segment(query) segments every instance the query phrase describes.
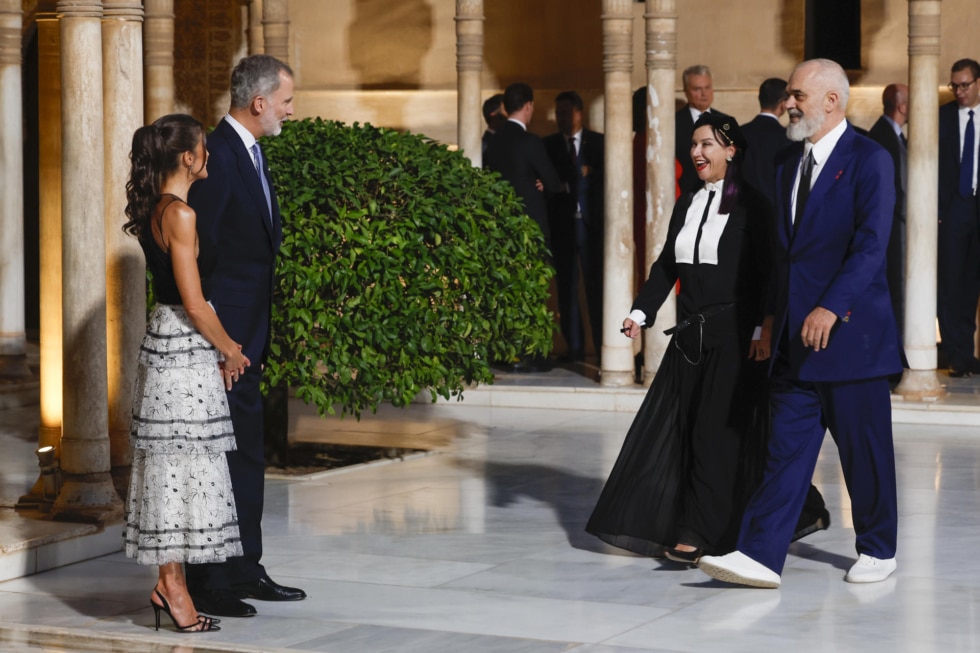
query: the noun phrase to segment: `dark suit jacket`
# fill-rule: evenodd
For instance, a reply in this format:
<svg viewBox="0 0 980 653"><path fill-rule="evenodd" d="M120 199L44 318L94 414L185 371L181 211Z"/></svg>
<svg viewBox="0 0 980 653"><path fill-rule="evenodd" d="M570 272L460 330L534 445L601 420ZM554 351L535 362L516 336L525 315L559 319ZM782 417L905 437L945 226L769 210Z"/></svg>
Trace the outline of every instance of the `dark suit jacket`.
<svg viewBox="0 0 980 653"><path fill-rule="evenodd" d="M211 279L212 303L224 327L232 339L241 344L254 369L264 361L268 351L275 262L282 236L282 227L278 204L269 171L265 171L272 196L272 213L270 217L259 178L249 153L233 127L223 119L207 139L209 177L195 183L190 190L188 203L197 212L198 230L202 247L209 246L217 249L217 266Z"/></svg>
<svg viewBox="0 0 980 653"><path fill-rule="evenodd" d="M551 196L549 203L553 223L573 219L577 205L581 204L583 216L591 230L597 228L601 229L604 206L604 135L598 132L583 129L577 162L578 166L573 166L568 150L566 137L560 132L547 136L543 140L548 156L561 181L570 189L578 189L577 197L564 192ZM589 174L585 177L581 176L582 166L588 166Z"/></svg>
<svg viewBox="0 0 980 653"><path fill-rule="evenodd" d="M859 136L849 124L815 181L803 213L792 226L790 206L795 175L802 157L803 143L794 143L777 166L777 232L773 282L769 305L774 318L772 351L776 352L786 331L791 377L806 381L846 381L879 377L901 372L900 345L885 275L885 255L894 209L893 165L887 152L867 137ZM803 347L800 335L804 319L818 305L839 316L827 348L817 352Z"/></svg>
<svg viewBox="0 0 980 653"><path fill-rule="evenodd" d="M748 144L743 163L743 179L762 193L775 209L776 185L775 175L777 154L792 143L786 135L786 128L774 117L760 114L740 128Z"/></svg>
<svg viewBox="0 0 980 653"><path fill-rule="evenodd" d="M904 285L903 270L902 232L906 217L905 212L905 195L901 171L902 144L889 121L882 115L869 132L869 137L884 147L891 157L895 168L894 181L896 198L892 228L887 253L887 276L894 308L904 310L902 299L902 289ZM895 315L900 322L904 319L902 315Z"/></svg>
<svg viewBox="0 0 980 653"><path fill-rule="evenodd" d="M686 319L710 306L735 302L735 310L723 312L708 318L702 326L703 342L706 347L736 338L747 352L753 329L762 324L771 270L771 238L773 222L769 204L762 194L750 186L742 184L737 201L728 217L718 245L718 265L679 264L676 260L675 245L678 234L685 223L695 193L685 193L677 200L672 213L663 250L650 269L648 276L630 309L640 309L646 314L646 327L652 326L661 304L680 282L677 310L677 320Z"/></svg>
<svg viewBox="0 0 980 653"><path fill-rule="evenodd" d="M939 110L939 148L938 157L939 177L938 188L939 216L940 220L944 219L952 201L958 194L961 146L959 129L958 104L954 101L941 106Z"/></svg>
<svg viewBox="0 0 980 653"><path fill-rule="evenodd" d="M682 173L679 183L682 193L694 192L702 185L698 177L691 158L691 139L693 132L694 121L692 119L689 106L686 105L675 113L675 157L682 167ZM719 116L728 117L727 115L713 108L708 109Z"/></svg>
<svg viewBox="0 0 980 653"><path fill-rule="evenodd" d="M550 233L545 195L561 192L562 184L548 157L544 145L539 137L528 132L515 122L508 121L494 135L484 156L484 167L499 174L514 187L516 194L523 200L527 213L539 226L545 238L545 242L550 246ZM535 184L540 179L544 187L544 192L537 190Z"/></svg>

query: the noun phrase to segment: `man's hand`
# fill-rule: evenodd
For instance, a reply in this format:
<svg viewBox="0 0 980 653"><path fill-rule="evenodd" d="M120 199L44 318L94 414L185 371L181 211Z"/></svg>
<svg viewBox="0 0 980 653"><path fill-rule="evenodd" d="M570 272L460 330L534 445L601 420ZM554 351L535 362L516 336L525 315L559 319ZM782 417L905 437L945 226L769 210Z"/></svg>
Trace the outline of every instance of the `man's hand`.
<svg viewBox="0 0 980 653"><path fill-rule="evenodd" d="M812 347L815 352L827 347L831 331L838 319L834 313L822 307L818 306L811 311L804 321L801 331L802 342L805 347Z"/></svg>

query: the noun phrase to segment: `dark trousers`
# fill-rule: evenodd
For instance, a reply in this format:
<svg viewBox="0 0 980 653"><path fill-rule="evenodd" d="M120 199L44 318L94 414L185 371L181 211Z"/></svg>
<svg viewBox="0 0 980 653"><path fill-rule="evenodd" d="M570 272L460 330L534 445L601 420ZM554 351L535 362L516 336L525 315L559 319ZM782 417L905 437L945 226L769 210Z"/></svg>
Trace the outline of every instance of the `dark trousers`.
<svg viewBox="0 0 980 653"><path fill-rule="evenodd" d="M583 219L572 218L566 221L560 234L553 229L552 238L555 248L555 259L561 331L570 350L579 354L585 350L583 313L579 293L579 275L581 271L586 293L587 307L595 352L598 357L601 353L602 317L602 266L601 237L591 234L588 223Z"/></svg>
<svg viewBox="0 0 980 653"><path fill-rule="evenodd" d="M260 388L262 373L259 364L253 364L239 379L228 394L229 406L238 449L227 453L230 474L233 488L244 555L238 558L229 558L225 563L186 564L187 583L190 591L229 589L236 584L252 582L267 575L259 561L262 555L261 523L264 499L264 474L265 470L262 398Z"/></svg>
<svg viewBox="0 0 980 653"><path fill-rule="evenodd" d="M677 530L679 543L721 550L731 546L731 541L724 542L735 504L736 488L745 421L741 416L745 401L740 370L746 363L744 351L734 341L730 344L703 350L698 366L685 361L679 364L680 397L691 397L691 403L680 409L686 413L680 418L690 426L681 430L690 433L690 459L686 483L681 489L681 507ZM698 352L697 346L689 351Z"/></svg>
<svg viewBox="0 0 980 653"><path fill-rule="evenodd" d="M980 297L980 234L977 198L964 198L956 195L940 220L938 235L938 265L937 312L943 352L950 367L967 372L974 357L974 338L978 301Z"/></svg>
<svg viewBox="0 0 980 653"><path fill-rule="evenodd" d="M743 516L737 550L778 573L782 572L792 535L809 490L812 476L827 428L837 443L844 478L851 501L857 551L881 559L895 557L897 535L897 494L891 422L891 407L887 378L842 382L807 382L787 377L785 363L778 360L771 387L772 429L764 480L753 496Z"/></svg>

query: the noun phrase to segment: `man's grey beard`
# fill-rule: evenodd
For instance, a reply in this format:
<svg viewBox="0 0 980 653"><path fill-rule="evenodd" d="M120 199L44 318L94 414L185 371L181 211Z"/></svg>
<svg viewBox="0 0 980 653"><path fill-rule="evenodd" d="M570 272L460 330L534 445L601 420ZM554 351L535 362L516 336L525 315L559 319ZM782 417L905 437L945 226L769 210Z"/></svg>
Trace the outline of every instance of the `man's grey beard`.
<svg viewBox="0 0 980 653"><path fill-rule="evenodd" d="M789 112L791 117L796 113L801 115L801 119L795 123L791 121L787 127L787 137L793 141L802 141L810 137L819 131L823 125L825 117L823 114L809 115L803 114L794 108Z"/></svg>

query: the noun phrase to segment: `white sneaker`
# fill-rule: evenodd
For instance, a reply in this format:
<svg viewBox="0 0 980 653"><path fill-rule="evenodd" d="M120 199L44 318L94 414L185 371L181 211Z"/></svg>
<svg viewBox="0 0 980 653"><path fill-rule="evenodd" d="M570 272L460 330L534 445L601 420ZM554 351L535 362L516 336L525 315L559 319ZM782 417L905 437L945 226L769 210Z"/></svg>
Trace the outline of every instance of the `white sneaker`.
<svg viewBox="0 0 980 653"><path fill-rule="evenodd" d="M725 582L761 588L779 588L781 581L780 576L775 572L742 553L737 551L721 556L702 556L699 563L699 569L711 577Z"/></svg>
<svg viewBox="0 0 980 653"><path fill-rule="evenodd" d="M856 563L850 568L845 577L845 581L852 583L873 583L883 581L896 571L897 565L895 558L885 559L880 559L864 554L860 554Z"/></svg>

